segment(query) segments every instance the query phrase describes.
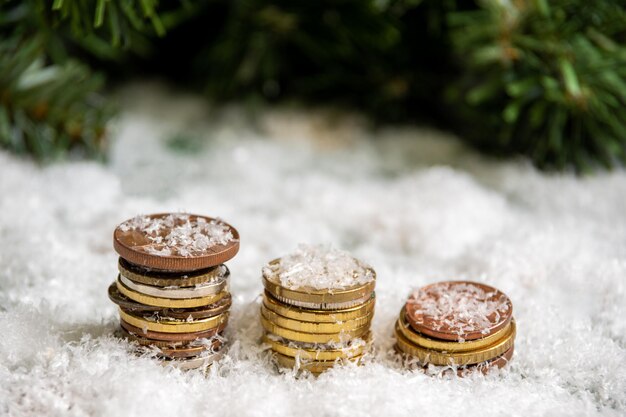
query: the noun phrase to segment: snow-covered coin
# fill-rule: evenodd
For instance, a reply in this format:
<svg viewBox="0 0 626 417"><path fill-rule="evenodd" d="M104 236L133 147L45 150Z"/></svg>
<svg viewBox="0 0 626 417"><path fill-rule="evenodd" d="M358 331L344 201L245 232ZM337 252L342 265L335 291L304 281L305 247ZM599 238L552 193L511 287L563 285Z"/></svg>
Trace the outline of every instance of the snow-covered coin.
<svg viewBox="0 0 626 417"><path fill-rule="evenodd" d="M374 297L374 292L376 275L373 269L350 255L346 252L319 245L300 245L297 250L281 258L269 262L263 269L263 283L267 291L278 300L287 304L312 309L332 310L350 308L367 302Z"/></svg>
<svg viewBox="0 0 626 417"><path fill-rule="evenodd" d="M162 213L135 217L120 224L114 231L114 248L121 257L133 264L148 268L169 271L191 271L220 265L235 256L239 249L239 235L236 229L221 220L209 217L182 213Z"/></svg>
<svg viewBox="0 0 626 417"><path fill-rule="evenodd" d="M490 286L484 284L466 281L449 281L432 284L420 289L410 296L406 304L406 315L410 325L417 332L439 339L460 341L473 340L485 337L505 327L512 319L513 308L510 299L502 292Z"/></svg>

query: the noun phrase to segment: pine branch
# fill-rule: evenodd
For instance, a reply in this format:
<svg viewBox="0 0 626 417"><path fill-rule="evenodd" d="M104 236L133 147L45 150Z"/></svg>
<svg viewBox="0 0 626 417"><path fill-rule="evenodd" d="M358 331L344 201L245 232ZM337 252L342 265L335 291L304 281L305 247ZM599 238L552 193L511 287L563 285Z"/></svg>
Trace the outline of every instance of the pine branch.
<svg viewBox="0 0 626 417"><path fill-rule="evenodd" d="M150 37L163 34L167 26L175 24L180 15L176 9L159 16L156 0L55 0L52 4L44 0L0 0L0 145L18 153L31 154L39 160L55 159L69 152L84 154L91 157L101 157L104 151L106 123L113 113L99 92L103 84L103 76L94 73L74 55L81 49L80 57L84 59L94 56L102 60L120 60L130 51L141 56L151 49Z"/></svg>
<svg viewBox="0 0 626 417"><path fill-rule="evenodd" d="M459 107L460 131L485 149L506 153L516 152L527 155L540 167L562 169L572 167L580 171L588 171L599 165L609 168L626 161L626 11L618 1L587 2L572 0L521 0L510 2L489 0L481 3L483 7L477 11L452 13L449 20L453 42L464 76L449 93L450 102Z"/></svg>
<svg viewBox="0 0 626 417"><path fill-rule="evenodd" d="M0 41L0 145L18 153L29 153L41 160L55 159L72 151L77 152L93 157L101 156L104 144L105 124L110 115L110 110L106 108L102 98L97 93L102 83L102 77L94 76L85 66L73 61L60 65L47 64L43 47L44 42L39 39L15 36Z"/></svg>

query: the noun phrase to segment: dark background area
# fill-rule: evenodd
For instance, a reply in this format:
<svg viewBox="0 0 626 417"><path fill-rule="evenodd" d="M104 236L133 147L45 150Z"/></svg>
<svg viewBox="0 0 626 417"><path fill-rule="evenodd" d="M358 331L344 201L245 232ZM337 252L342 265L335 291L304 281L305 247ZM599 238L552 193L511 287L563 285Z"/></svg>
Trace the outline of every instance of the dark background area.
<svg viewBox="0 0 626 417"><path fill-rule="evenodd" d="M581 0L519 0L510 2L454 0L392 1L329 0L309 2L250 0L187 2L168 2L117 0L56 0L52 5L42 0L12 1L0 2L0 144L18 153L30 154L41 160L54 160L69 154L104 157L107 121L115 112L103 92L135 79L157 78L183 89L199 92L215 103L246 102L259 105L296 102L308 105L354 109L366 113L374 123L420 123L457 133L462 139L486 153L498 156L524 155L541 168L583 172L622 165L626 157L626 13L623 1L609 0L591 3Z"/></svg>

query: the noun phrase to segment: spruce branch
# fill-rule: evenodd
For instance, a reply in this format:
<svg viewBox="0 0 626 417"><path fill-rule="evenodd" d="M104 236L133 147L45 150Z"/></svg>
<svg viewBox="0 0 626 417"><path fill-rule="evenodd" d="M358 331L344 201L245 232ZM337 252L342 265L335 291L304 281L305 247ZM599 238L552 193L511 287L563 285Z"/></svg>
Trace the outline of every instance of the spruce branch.
<svg viewBox="0 0 626 417"><path fill-rule="evenodd" d="M484 0L479 10L451 13L449 19L452 40L463 76L448 93L450 102L457 106L461 132L485 149L505 153L515 152L527 155L540 167L562 169L572 167L580 171L588 171L599 165L609 168L626 162L626 25L626 10L619 1L585 2L574 0L521 0L509 2Z"/></svg>
<svg viewBox="0 0 626 417"><path fill-rule="evenodd" d="M71 151L77 151L92 157L101 156L104 144L105 124L111 113L97 92L102 85L102 78L91 73L88 68L75 61L68 61L64 64L48 64L43 47L44 43L41 39L15 36L0 40L0 145L18 153L29 153L41 160L55 159Z"/></svg>

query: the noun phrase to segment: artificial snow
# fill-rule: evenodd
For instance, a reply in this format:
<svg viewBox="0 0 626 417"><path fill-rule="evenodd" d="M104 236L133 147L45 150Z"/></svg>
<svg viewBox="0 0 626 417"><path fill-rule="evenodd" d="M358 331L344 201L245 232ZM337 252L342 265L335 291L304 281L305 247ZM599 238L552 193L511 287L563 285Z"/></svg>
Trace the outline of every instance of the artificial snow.
<svg viewBox="0 0 626 417"><path fill-rule="evenodd" d="M325 245L314 245L301 243L295 250L281 257L277 263L266 266L263 271L265 276L274 280L283 287L295 290L299 289L330 290L339 290L363 285L375 280L375 274L369 266L362 263L345 251Z"/></svg>
<svg viewBox="0 0 626 417"><path fill-rule="evenodd" d="M541 173L521 161L495 162L477 155L446 134L415 128L370 129L359 117L325 111L272 110L259 113L251 122L239 110L217 111L205 108L203 100L142 87L128 88L120 98L124 111L114 134L109 164L70 162L44 167L0 151L0 415L21 416L301 416L594 416L623 416L626 412L626 177L624 170L587 177ZM177 211L220 216L241 233L241 250L230 263L233 306L228 328L229 350L207 375L160 366L151 358L134 356L132 346L113 337L118 312L107 296L107 287L117 274L117 257L112 248L112 231L119 223L138 214ZM336 368L314 379L276 372L259 342L262 333L259 318L262 266L294 248L299 242L334 245L369 263L377 271L376 306L373 327L375 354L365 365ZM487 376L434 378L402 368L393 353L393 326L403 303L416 288L442 280L471 280L490 284L512 298L518 330L513 361L506 370Z"/></svg>

